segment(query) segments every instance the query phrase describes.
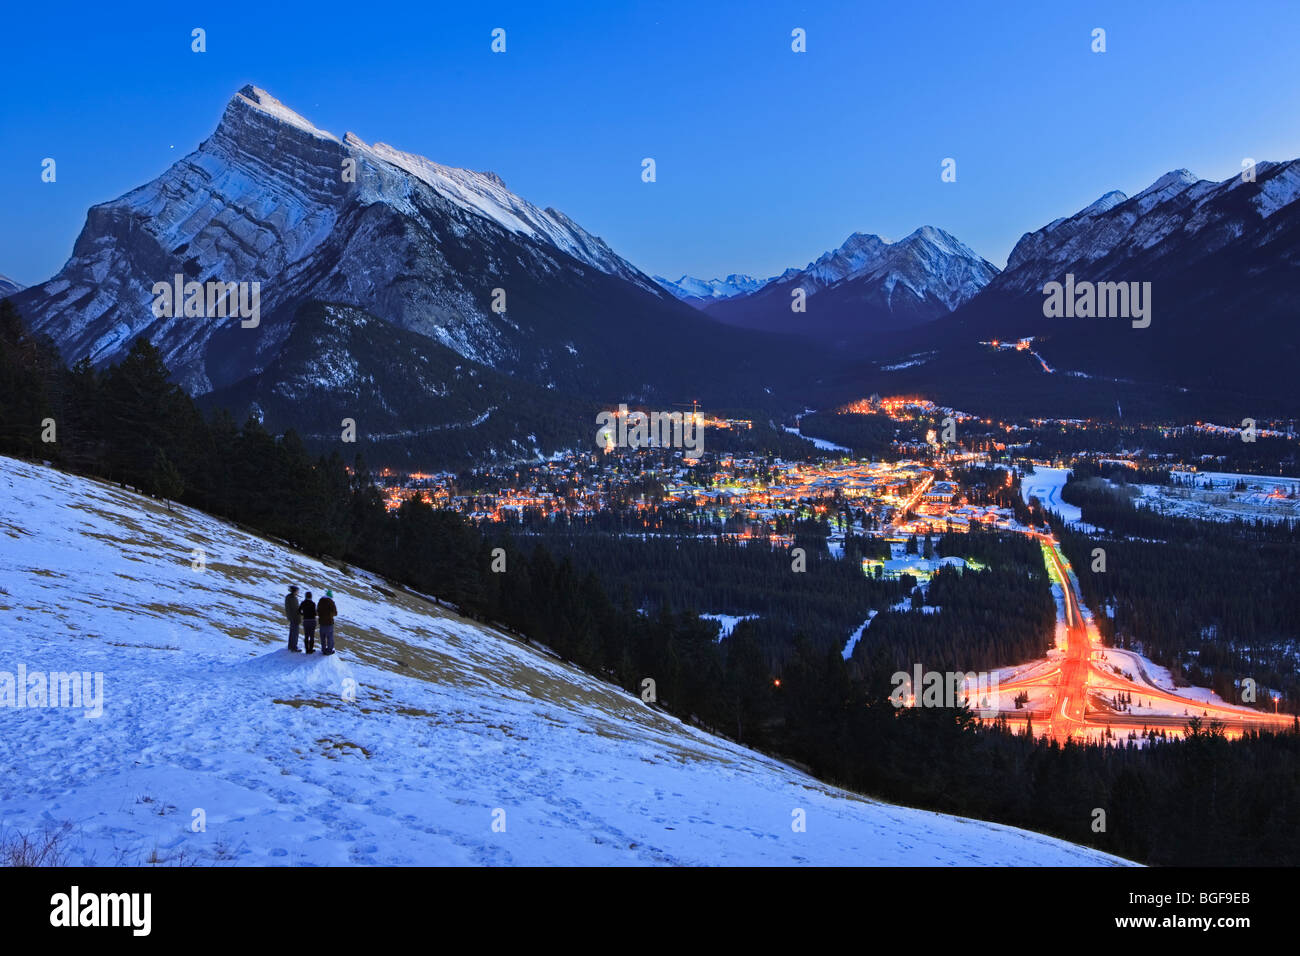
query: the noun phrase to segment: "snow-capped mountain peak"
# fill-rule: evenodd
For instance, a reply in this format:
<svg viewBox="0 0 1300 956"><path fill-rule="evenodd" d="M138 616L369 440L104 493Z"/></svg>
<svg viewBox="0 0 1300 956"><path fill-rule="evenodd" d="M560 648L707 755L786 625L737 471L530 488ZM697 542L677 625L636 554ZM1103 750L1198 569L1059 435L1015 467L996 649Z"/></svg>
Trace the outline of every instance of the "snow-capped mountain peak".
<svg viewBox="0 0 1300 956"><path fill-rule="evenodd" d="M846 280L867 276L882 278L892 273L899 276L911 271L910 279L921 280L920 273L907 267L909 262L920 261L923 266L933 266L943 270L943 259L953 259L972 264L984 263L987 268L975 268L974 291L997 271L948 232L926 224L899 240L892 240L878 235L855 232L839 247L822 255L799 273L800 285L806 289L821 288ZM938 298L951 298L947 294Z"/></svg>
<svg viewBox="0 0 1300 956"><path fill-rule="evenodd" d="M827 252L807 265L802 271L802 282L823 287L869 270L881 261L885 248L891 244L890 240L877 235L854 232L837 248Z"/></svg>
<svg viewBox="0 0 1300 956"><path fill-rule="evenodd" d="M1160 193L1173 194L1199 181L1197 177L1184 167L1166 173L1161 176L1147 188L1138 194L1139 197L1154 193Z"/></svg>
<svg viewBox="0 0 1300 956"><path fill-rule="evenodd" d="M1118 190L1111 190L1077 214L1081 217L1098 215L1111 209L1128 199L1126 194Z"/></svg>
<svg viewBox="0 0 1300 956"><path fill-rule="evenodd" d="M153 181L91 210L72 256L55 278L21 293L20 309L38 330L51 335L71 360L109 361L121 354L136 336L147 331L184 386L198 394L260 370L288 336L287 320L304 300L326 301L355 306L494 368L555 381L559 371L544 342L518 324L517 308L503 313L490 306L491 291L511 275L512 304L526 300L547 312L546 321L565 322L559 302L602 315L627 294L626 308L676 308L664 289L555 208L541 208L507 189L501 175L448 166L397 148L323 130L258 87L245 86L229 100L212 135ZM152 314L154 284L182 273L190 280L259 284L262 332L236 345L215 324ZM611 290L606 276L639 288ZM590 380L575 366L570 381ZM220 357L209 354L215 335ZM582 287L560 294L558 285Z"/></svg>
<svg viewBox="0 0 1300 956"><path fill-rule="evenodd" d="M1261 216L1266 219L1279 210L1300 199L1300 160L1287 163L1261 162L1256 167L1258 192L1253 201ZM1231 181L1233 189L1242 182L1239 176Z"/></svg>
<svg viewBox="0 0 1300 956"><path fill-rule="evenodd" d="M800 269L792 268L768 280L756 280L747 275L730 275L725 279L700 280L687 275L675 281L656 276L654 280L684 301L697 305L709 305L754 295L772 284L797 285L808 294L863 277L882 286L887 301L901 284L921 300L931 297L950 310L973 295L997 273L995 268L946 231L926 224L898 241L864 232L852 232L840 246L826 252Z"/></svg>
<svg viewBox="0 0 1300 956"><path fill-rule="evenodd" d="M1198 183L1198 179L1186 169L1178 169L1166 173L1133 198L1142 214L1180 194Z"/></svg>
<svg viewBox="0 0 1300 956"><path fill-rule="evenodd" d="M276 122L286 124L315 138L343 145L349 152L356 151L373 162L389 164L417 177L457 204L516 233L552 244L595 268L632 280L649 289L653 286L640 272L613 253L602 240L585 232L567 217L551 209L543 210L507 189L504 181L496 172L479 172L443 165L420 155L403 151L381 142L371 145L352 132L347 132L341 140L332 133L321 129L262 89L249 85L241 89L227 108L227 117L238 126L239 120L231 116L232 110L255 109Z"/></svg>
<svg viewBox="0 0 1300 956"><path fill-rule="evenodd" d="M404 152L381 142L369 146L355 136L348 144L374 161L394 166L416 177L456 204L517 234L548 243L602 271L628 279L650 289L653 284L637 270L619 257L600 239L588 233L566 216L553 209L544 210L510 191L500 176L492 172L477 172L444 165L415 154Z"/></svg>
<svg viewBox="0 0 1300 956"><path fill-rule="evenodd" d="M246 108L256 110L279 122L288 124L314 137L338 143L339 139L331 133L318 128L304 117L285 105L266 91L250 84L242 87L229 103L226 110L227 117L234 111Z"/></svg>
<svg viewBox="0 0 1300 956"><path fill-rule="evenodd" d="M997 269L946 231L930 226L922 226L903 239L891 244L879 267L859 273L881 282L890 293L900 284L906 287L919 299L931 298L939 300L950 311L972 297L997 274Z"/></svg>
<svg viewBox="0 0 1300 956"><path fill-rule="evenodd" d="M979 259L976 253L949 233L936 227L927 225L918 228L903 239L889 245L910 248L926 247L941 255L965 259Z"/></svg>
<svg viewBox="0 0 1300 956"><path fill-rule="evenodd" d="M676 281L660 276L654 276L654 281L680 300L696 305L722 300L756 291L771 280L767 279L757 279L747 274L731 273L724 278L700 279L684 274Z"/></svg>
<svg viewBox="0 0 1300 956"><path fill-rule="evenodd" d="M974 294L996 273L995 269L953 236L941 229L926 225L897 241L876 235L854 232L840 247L822 255L797 275L798 285L810 292L848 281L863 279L880 283L890 295L900 283L922 298L931 295L950 309Z"/></svg>

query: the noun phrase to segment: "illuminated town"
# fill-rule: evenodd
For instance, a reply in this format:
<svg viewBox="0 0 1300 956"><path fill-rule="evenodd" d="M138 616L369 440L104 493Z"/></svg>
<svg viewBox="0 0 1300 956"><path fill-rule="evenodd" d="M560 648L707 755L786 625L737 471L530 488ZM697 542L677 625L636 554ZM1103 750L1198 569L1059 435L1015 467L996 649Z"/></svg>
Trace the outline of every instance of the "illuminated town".
<svg viewBox="0 0 1300 956"><path fill-rule="evenodd" d="M1061 739L1085 739L1100 743L1183 735L1189 715L1217 719L1231 738L1254 728L1284 727L1290 719L1208 697L1192 700L1151 679L1135 655L1104 646L1092 616L1082 607L1075 578L1041 512L1029 509L1030 492L1016 487L1016 478L1043 468L1063 479L1062 461L1013 459L1020 435L1034 429L1086 432L1099 426L1087 420L1031 419L1023 424L997 422L910 396L870 397L837 409L838 415L883 417L901 426L886 458L857 458L838 446L813 450L803 459L709 451L695 458L667 448L577 450L546 460L451 472L380 472L376 477L390 511L415 498L483 525L574 527L601 514L619 514L627 535L688 535L780 548L794 546L796 529L815 529L831 555L841 555L846 534L878 542L878 553L860 559L864 576L901 582L922 592L939 569L982 570L974 558L935 555L933 545L940 537L968 533L972 528L1022 533L1041 541L1045 565L1058 587L1059 617L1054 649L1044 658L1004 669L994 708L1014 730ZM1297 489L1281 483L1244 487L1234 506L1297 516ZM712 435L708 447L727 447L721 433L753 424L693 410L689 414ZM1135 455L1097 459L1130 472L1168 460ZM1033 490L1045 506L1060 508L1057 486ZM956 425L967 441L943 443L939 432ZM1184 481L1195 489L1196 465L1183 464ZM1167 436L1185 434L1185 429L1166 429ZM1026 351L1029 339L1009 346Z"/></svg>

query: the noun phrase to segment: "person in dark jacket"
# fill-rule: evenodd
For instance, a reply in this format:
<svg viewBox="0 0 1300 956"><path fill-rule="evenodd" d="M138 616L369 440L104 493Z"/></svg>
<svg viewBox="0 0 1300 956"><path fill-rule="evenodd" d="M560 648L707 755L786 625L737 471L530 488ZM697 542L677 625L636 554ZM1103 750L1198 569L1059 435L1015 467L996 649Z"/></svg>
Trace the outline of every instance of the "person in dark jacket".
<svg viewBox="0 0 1300 956"><path fill-rule="evenodd" d="M290 585L284 600L284 610L289 627L289 639L288 650L292 653L298 653L298 640L300 620L299 601L297 594L297 585Z"/></svg>
<svg viewBox="0 0 1300 956"><path fill-rule="evenodd" d="M302 622L306 654L312 654L314 650L314 638L317 619L317 607L312 598L312 593L308 591L303 602L299 606Z"/></svg>
<svg viewBox="0 0 1300 956"><path fill-rule="evenodd" d="M318 602L317 609L320 625L321 646L323 655L332 655L334 651L334 621L337 614L337 608L333 599L332 590L327 589L323 598Z"/></svg>

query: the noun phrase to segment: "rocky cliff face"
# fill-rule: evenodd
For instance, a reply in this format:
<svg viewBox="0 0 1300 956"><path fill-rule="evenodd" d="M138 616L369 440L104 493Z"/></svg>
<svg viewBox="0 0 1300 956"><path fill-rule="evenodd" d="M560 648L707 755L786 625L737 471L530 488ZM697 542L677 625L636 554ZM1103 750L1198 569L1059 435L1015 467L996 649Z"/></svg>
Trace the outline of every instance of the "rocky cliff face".
<svg viewBox="0 0 1300 956"><path fill-rule="evenodd" d="M803 332L839 342L852 342L885 330L908 328L935 320L972 298L997 274L997 269L945 231L925 225L896 243L875 235L854 233L843 244L800 269L790 269L755 292L707 305L708 314L725 322L753 329ZM804 313L791 310L792 291L802 289L807 301Z"/></svg>

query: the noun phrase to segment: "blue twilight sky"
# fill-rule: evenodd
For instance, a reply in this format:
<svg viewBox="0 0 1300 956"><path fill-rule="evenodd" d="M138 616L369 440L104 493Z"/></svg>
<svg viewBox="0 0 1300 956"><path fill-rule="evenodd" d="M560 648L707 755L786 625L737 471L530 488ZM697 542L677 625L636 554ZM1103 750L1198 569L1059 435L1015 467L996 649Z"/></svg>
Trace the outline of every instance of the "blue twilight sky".
<svg viewBox="0 0 1300 956"><path fill-rule="evenodd" d="M860 230L898 239L923 223L945 228L1000 267L1020 234L1082 207L1114 187L1134 194L1167 170L1185 166L1204 179L1236 175L1242 160L1300 157L1300 1L1262 0L1243 5L1184 0L945 2L695 2L477 3L87 3L9 4L0 39L0 272L28 284L50 277L67 258L89 208L151 179L210 134L230 97L246 82L261 86L324 129L388 143L451 165L497 172L519 195L565 212L647 273L709 277L739 271L764 277L806 262ZM656 158L658 182L641 182L642 157ZM507 53L489 51L494 27L507 29ZM207 53L190 52L193 27L207 30ZM957 159L957 183L940 182L943 158ZM41 160L57 160L57 183L41 183ZM791 29L806 29L807 53L791 52ZM1106 53L1090 51L1095 27L1106 29Z"/></svg>

